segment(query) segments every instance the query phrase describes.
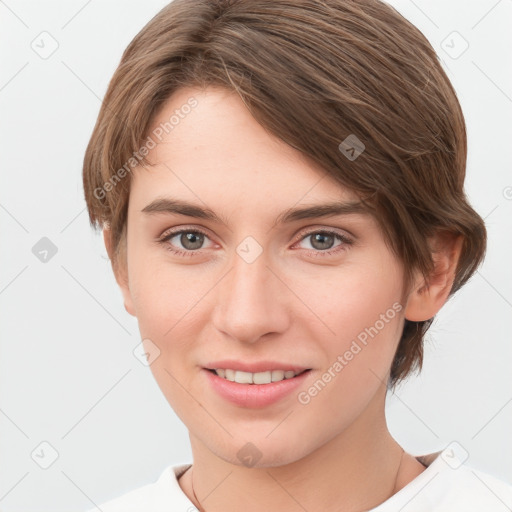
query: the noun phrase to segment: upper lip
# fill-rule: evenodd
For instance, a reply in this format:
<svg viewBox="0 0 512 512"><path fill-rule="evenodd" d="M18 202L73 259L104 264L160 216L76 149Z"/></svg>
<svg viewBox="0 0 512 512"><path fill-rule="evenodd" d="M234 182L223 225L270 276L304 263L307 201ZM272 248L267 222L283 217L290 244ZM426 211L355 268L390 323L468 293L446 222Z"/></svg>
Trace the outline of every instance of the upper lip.
<svg viewBox="0 0 512 512"><path fill-rule="evenodd" d="M310 368L300 366L287 363L283 363L275 361L269 361L269 360L253 362L251 363L246 361L232 360L221 360L208 363L205 369L229 369L247 372L251 373L255 373L276 370L293 371L296 373L301 372Z"/></svg>

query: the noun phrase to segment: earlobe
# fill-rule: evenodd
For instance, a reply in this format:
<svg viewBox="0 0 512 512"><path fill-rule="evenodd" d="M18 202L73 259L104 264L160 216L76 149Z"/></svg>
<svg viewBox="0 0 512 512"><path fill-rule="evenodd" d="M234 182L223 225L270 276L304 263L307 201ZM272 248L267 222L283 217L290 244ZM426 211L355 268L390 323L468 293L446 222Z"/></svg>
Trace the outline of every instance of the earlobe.
<svg viewBox="0 0 512 512"><path fill-rule="evenodd" d="M128 279L123 277L118 279L117 281L122 293L125 310L132 316L136 317L136 314L132 299L131 292L129 288Z"/></svg>
<svg viewBox="0 0 512 512"><path fill-rule="evenodd" d="M112 269L117 283L123 296L125 310L131 315L136 317L135 309L133 303L131 295L125 262L115 259L112 245L111 232L108 227L104 227L103 232L104 241L108 256L111 262Z"/></svg>
<svg viewBox="0 0 512 512"><path fill-rule="evenodd" d="M463 236L445 232L436 235L432 241L433 249L432 255L435 266L434 270L427 280L418 275L415 284L409 296L405 312L405 319L418 322L428 320L434 317L445 303L452 288L458 263L462 248Z"/></svg>
<svg viewBox="0 0 512 512"><path fill-rule="evenodd" d="M124 303L125 310L131 315L135 317L136 317L135 309L134 308L130 293L125 291L123 287L121 290L123 295Z"/></svg>

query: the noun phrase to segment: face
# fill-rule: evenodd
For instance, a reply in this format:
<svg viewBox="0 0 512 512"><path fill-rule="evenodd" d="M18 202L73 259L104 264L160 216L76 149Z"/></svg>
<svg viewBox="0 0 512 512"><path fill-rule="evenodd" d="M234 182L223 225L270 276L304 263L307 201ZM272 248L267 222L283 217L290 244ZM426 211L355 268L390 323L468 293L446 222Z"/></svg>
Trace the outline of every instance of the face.
<svg viewBox="0 0 512 512"><path fill-rule="evenodd" d="M269 134L253 119L237 95L219 88L197 89L180 89L163 107L154 123L154 129L178 111L186 112L148 156L154 167L134 170L129 202L127 244L127 284L122 286L127 310L138 318L141 336L152 360L150 368L168 402L194 436L213 454L235 464L243 464L243 446L257 466L281 465L301 459L351 427L377 398L383 410L382 391L403 327L405 304L401 304L403 271L397 258L390 252L374 218L352 206L337 214L318 216L297 215L284 219L288 211L335 203L349 205L359 202L357 196L339 185L294 149ZM255 379L263 384L231 382L225 379L234 375L237 380ZM227 369L222 378L209 370L214 368ZM282 373L294 369L298 375Z"/></svg>

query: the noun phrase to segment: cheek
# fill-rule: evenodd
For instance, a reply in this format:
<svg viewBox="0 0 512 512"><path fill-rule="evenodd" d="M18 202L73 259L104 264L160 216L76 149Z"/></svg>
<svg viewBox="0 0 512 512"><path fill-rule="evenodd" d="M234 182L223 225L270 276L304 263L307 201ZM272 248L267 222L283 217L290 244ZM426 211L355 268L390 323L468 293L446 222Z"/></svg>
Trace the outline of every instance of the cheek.
<svg viewBox="0 0 512 512"><path fill-rule="evenodd" d="M191 267L185 267L181 268L177 265L171 265L160 258L144 257L141 253L140 257L133 257L130 272L130 288L136 312L141 334L149 337L154 336L165 342L178 332L191 328L192 323L201 309L197 307L209 289L207 281L196 275L191 279Z"/></svg>
<svg viewBox="0 0 512 512"><path fill-rule="evenodd" d="M379 377L383 378L390 367L400 336L403 325L403 306L400 302L401 296L401 279L397 268L390 265L376 264L363 267L357 270L353 268L341 270L331 279L324 281L320 292L314 293L313 287L308 295L312 310L316 312L322 321L315 323L316 327L313 336L323 350L325 358L323 371L330 374L325 376L331 389L338 388L342 393L343 389L358 387L361 393L380 384ZM350 398L337 395L341 402Z"/></svg>
<svg viewBox="0 0 512 512"><path fill-rule="evenodd" d="M303 389L297 399L312 422L317 421L318 416L328 411L333 431L348 425L359 416L370 402L379 388L386 385L387 377L400 336L403 323L402 307L399 301L399 290L394 289L394 293L377 293L370 288L361 293L341 297L336 301L335 308L331 307L326 322L337 334L327 337L320 326L315 336L324 352L324 366L317 371L316 379Z"/></svg>
<svg viewBox="0 0 512 512"><path fill-rule="evenodd" d="M319 276L302 281L300 285L302 295L307 298L307 303L324 323L324 335L326 325L330 328L332 338L340 341L355 338L360 333L373 326L377 322L384 316L386 326L396 323L397 310L401 309L400 301L401 297L401 279L397 269L390 265L385 269L383 264L369 265L351 266L341 268L327 276ZM386 331L392 330L386 327Z"/></svg>
<svg viewBox="0 0 512 512"><path fill-rule="evenodd" d="M190 395L185 391L193 389L195 374L189 370L195 364L192 358L195 341L198 337L198 327L206 320L202 317L203 313L200 302L210 288L199 279L190 279L190 266L187 274L177 266L149 258L141 258L140 264L133 258L132 274L130 276L130 287L137 314L138 327L142 339L149 339L158 347L159 355L150 365L150 370L168 402L183 421L190 422L190 418L184 418L180 415L190 409Z"/></svg>

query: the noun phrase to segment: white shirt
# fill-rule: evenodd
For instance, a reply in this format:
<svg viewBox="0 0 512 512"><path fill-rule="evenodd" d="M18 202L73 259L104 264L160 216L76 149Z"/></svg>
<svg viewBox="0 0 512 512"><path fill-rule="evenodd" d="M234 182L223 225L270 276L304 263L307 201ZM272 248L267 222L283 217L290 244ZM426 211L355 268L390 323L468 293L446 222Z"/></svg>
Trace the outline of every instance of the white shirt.
<svg viewBox="0 0 512 512"><path fill-rule="evenodd" d="M463 464L449 445L445 450L415 458L427 468L406 486L387 500L367 512L505 512L512 509L512 486L490 475ZM197 509L182 490L177 480L191 465L190 463L167 467L156 482L140 487L86 512L197 512Z"/></svg>

